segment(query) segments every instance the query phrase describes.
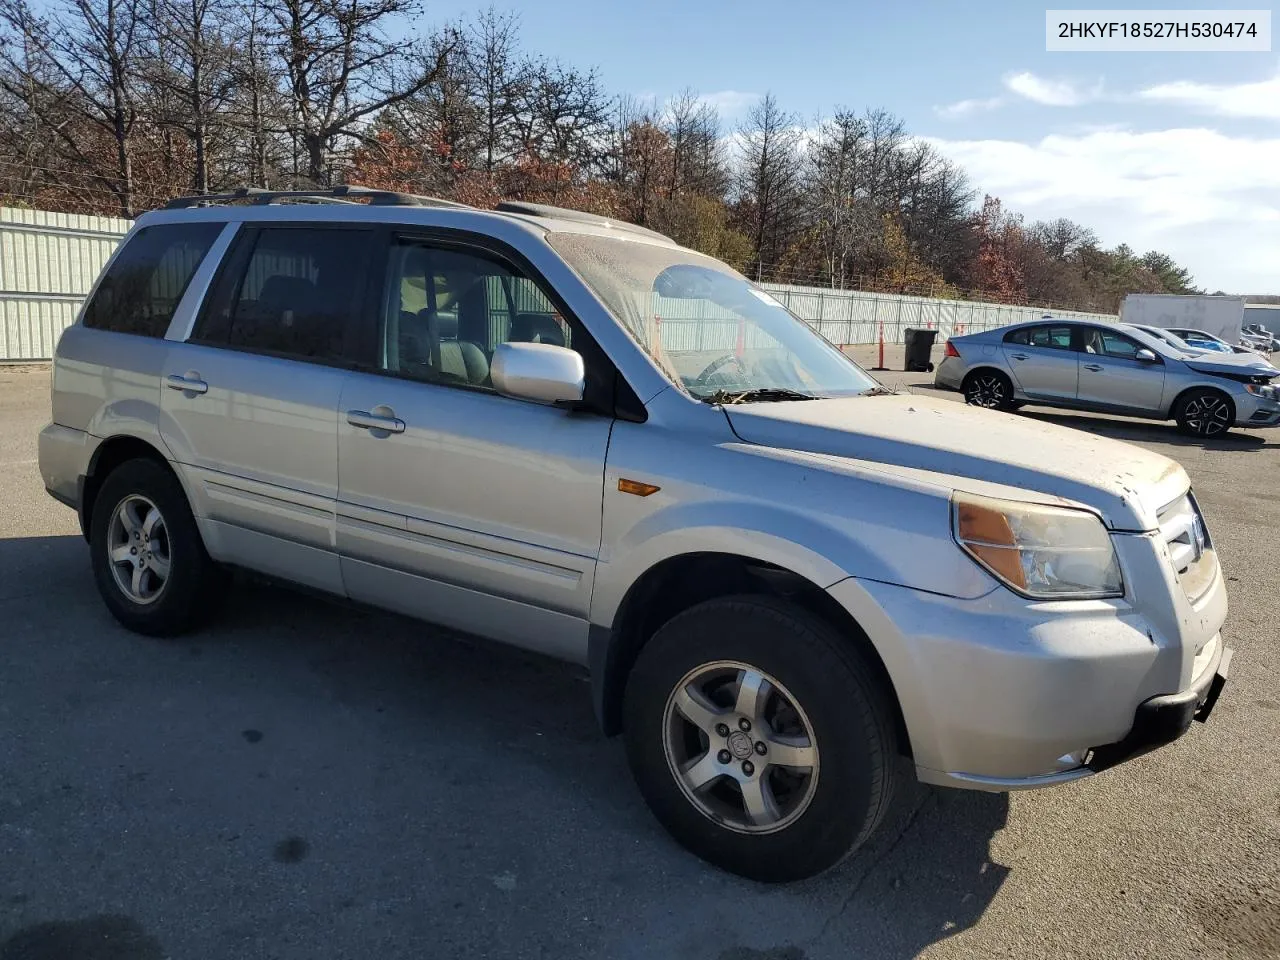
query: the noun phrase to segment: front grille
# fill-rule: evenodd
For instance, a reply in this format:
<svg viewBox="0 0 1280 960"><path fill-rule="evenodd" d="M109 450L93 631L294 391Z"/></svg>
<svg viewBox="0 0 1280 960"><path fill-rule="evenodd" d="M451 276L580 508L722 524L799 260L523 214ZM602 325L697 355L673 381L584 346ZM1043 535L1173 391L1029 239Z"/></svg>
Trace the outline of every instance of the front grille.
<svg viewBox="0 0 1280 960"><path fill-rule="evenodd" d="M1193 494L1189 492L1164 508L1158 514L1160 535L1168 550L1170 561L1179 581L1187 595L1193 600L1201 596L1211 584L1217 568L1216 554L1201 512Z"/></svg>

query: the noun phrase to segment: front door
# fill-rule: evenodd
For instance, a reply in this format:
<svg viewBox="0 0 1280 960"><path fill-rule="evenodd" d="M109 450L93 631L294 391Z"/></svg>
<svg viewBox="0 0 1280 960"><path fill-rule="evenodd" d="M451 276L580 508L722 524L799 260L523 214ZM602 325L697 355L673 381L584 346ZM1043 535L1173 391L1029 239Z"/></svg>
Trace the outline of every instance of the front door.
<svg viewBox="0 0 1280 960"><path fill-rule="evenodd" d="M1157 354L1155 361L1138 359L1138 351L1148 349L1135 340L1114 330L1097 327L1087 327L1082 329L1082 351L1079 355L1079 400L1099 407L1130 410L1142 413L1153 413L1161 408L1165 374L1163 362Z"/></svg>
<svg viewBox="0 0 1280 960"><path fill-rule="evenodd" d="M489 382L489 363L495 346L509 340L535 340L573 347L584 334L554 306L539 284L493 253L406 237L390 242L372 369L352 374L343 386L338 427L339 482L337 540L349 595L449 626L575 660L584 660L591 591L600 542L604 467L612 417L571 411L500 396Z"/></svg>
<svg viewBox="0 0 1280 960"><path fill-rule="evenodd" d="M340 567L334 546L335 506L338 483L338 409L357 317L367 296L365 267L373 231L339 228L244 227L189 340L170 347L164 368L161 433L183 472L208 548L215 558L333 592L343 593Z"/></svg>
<svg viewBox="0 0 1280 960"><path fill-rule="evenodd" d="M1045 325L1015 330L1007 335L1002 346L1009 367L1023 393L1030 397L1054 400L1074 400L1077 393L1077 360L1072 345L1072 328L1067 325Z"/></svg>

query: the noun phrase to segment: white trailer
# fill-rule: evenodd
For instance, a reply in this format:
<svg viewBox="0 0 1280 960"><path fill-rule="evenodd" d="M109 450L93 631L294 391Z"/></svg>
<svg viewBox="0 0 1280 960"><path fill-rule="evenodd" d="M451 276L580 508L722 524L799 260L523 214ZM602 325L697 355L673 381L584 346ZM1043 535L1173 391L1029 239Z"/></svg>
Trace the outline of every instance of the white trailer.
<svg viewBox="0 0 1280 960"><path fill-rule="evenodd" d="M1140 324L1162 328L1192 328L1210 333L1232 344L1240 343L1244 317L1245 301L1244 297L1196 295L1129 294L1124 299L1121 309L1121 321L1125 323Z"/></svg>

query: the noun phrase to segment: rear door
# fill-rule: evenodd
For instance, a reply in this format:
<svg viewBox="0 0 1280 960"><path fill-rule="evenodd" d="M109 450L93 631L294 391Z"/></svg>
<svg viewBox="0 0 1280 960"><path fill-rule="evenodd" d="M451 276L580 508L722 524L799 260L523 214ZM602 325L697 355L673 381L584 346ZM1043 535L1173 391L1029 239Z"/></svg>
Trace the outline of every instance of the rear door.
<svg viewBox="0 0 1280 960"><path fill-rule="evenodd" d="M1166 370L1162 360L1157 354L1154 362L1137 359L1138 352L1146 348L1139 342L1117 331L1100 327L1082 327L1079 381L1079 400L1097 406L1128 409L1136 412L1151 413L1160 410Z"/></svg>
<svg viewBox="0 0 1280 960"><path fill-rule="evenodd" d="M390 238L378 317L370 324L372 364L349 377L343 386L338 427L339 474L337 539L347 591L353 598L575 661L584 659L591 590L600 545L604 465L611 427L612 377L598 366L608 361L540 280L489 246L406 235ZM589 386L609 384L609 412L572 411L498 395L490 383L489 363L496 345L509 341L553 343L583 353Z"/></svg>
<svg viewBox="0 0 1280 960"><path fill-rule="evenodd" d="M343 593L340 565L333 545L337 488L337 416L342 387L353 361L355 319L366 305L367 263L374 230L341 226L278 226L243 226L189 339L170 346L163 373L161 433L183 472L210 551L216 558L334 592Z"/></svg>
<svg viewBox="0 0 1280 960"><path fill-rule="evenodd" d="M1077 394L1077 356L1072 345L1072 329L1071 325L1047 324L1013 330L1004 337L1003 348L1008 366L1022 391L1029 397L1061 401L1074 400Z"/></svg>

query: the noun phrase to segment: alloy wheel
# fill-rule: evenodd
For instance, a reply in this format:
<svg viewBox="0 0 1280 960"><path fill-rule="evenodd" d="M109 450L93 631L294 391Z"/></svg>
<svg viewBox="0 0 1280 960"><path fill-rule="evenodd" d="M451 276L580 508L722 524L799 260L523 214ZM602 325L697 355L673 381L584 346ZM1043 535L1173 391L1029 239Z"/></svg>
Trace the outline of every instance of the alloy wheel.
<svg viewBox="0 0 1280 960"><path fill-rule="evenodd" d="M1229 425L1230 410L1227 401L1221 398L1206 394L1191 398L1184 408L1184 417L1187 424L1196 434L1207 437L1216 435L1226 430Z"/></svg>
<svg viewBox="0 0 1280 960"><path fill-rule="evenodd" d="M688 800L704 815L720 825L741 833L768 833L783 829L801 816L814 796L819 774L819 752L812 725L798 702L778 680L753 666L737 661L717 661L694 668L678 683L668 699L663 716L664 752L671 772Z"/></svg>
<svg viewBox="0 0 1280 960"><path fill-rule="evenodd" d="M164 519L156 505L147 498L136 494L125 497L114 509L108 528L107 545L110 568L117 587L133 602L142 605L153 603L162 594L170 574L171 554L168 533Z"/></svg>
<svg viewBox="0 0 1280 960"><path fill-rule="evenodd" d="M1004 382L998 377L994 375L979 376L973 381L965 398L969 404L992 409L1001 407L1006 399L1006 388Z"/></svg>

